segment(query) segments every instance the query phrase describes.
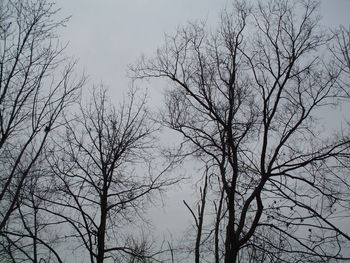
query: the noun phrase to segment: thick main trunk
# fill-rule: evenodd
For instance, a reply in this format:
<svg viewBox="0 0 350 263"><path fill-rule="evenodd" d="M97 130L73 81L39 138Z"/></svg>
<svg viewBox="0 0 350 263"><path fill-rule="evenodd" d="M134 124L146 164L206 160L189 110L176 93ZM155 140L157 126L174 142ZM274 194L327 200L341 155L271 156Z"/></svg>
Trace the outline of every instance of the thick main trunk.
<svg viewBox="0 0 350 263"><path fill-rule="evenodd" d="M235 263L237 259L238 251L239 251L238 238L236 237L235 228L235 224L234 226L235 219L234 200L230 200L233 199L229 197L228 204L228 222L226 230L225 251L225 263Z"/></svg>
<svg viewBox="0 0 350 263"><path fill-rule="evenodd" d="M105 193L101 201L101 208L100 225L98 229L97 248L98 249L97 254L97 263L102 263L104 262L105 242L106 223L107 215L107 196Z"/></svg>
<svg viewBox="0 0 350 263"><path fill-rule="evenodd" d="M239 247L237 243L236 241L235 243L235 238L228 238L228 235L231 233L227 233L225 245L225 257L224 262L227 263L235 263L237 259L237 256L239 251Z"/></svg>
<svg viewBox="0 0 350 263"><path fill-rule="evenodd" d="M229 250L231 251L226 251L225 258L225 263L236 263L239 249L235 249L233 248L231 249Z"/></svg>
<svg viewBox="0 0 350 263"><path fill-rule="evenodd" d="M104 259L105 235L105 220L103 221L101 221L98 231L98 250L97 259L97 263L103 263ZM103 216L101 214L101 220Z"/></svg>
<svg viewBox="0 0 350 263"><path fill-rule="evenodd" d="M238 243L235 237L235 233L234 232L233 227L228 224L227 228L225 244L225 257L224 262L227 263L235 263L237 259L238 251L239 253L239 248Z"/></svg>

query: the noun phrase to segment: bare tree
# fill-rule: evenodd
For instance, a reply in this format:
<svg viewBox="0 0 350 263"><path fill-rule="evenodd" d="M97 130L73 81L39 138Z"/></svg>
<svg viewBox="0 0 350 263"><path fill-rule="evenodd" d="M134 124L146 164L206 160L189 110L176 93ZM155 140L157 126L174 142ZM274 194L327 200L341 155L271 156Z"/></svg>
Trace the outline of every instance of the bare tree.
<svg viewBox="0 0 350 263"><path fill-rule="evenodd" d="M41 262L50 262L50 260L57 262L63 262L60 256L59 249L61 247L59 243L60 241L59 236L60 226L64 224L64 221L57 221L55 217L51 216L50 213L44 212L42 208L51 210L49 200L53 199L56 195L55 191L52 187L54 180L52 173L45 161L45 155L41 155L29 173L22 187L20 196L17 202L17 210L13 212L8 223L1 233L1 237L5 240L1 241L2 251L12 258L7 262L32 262L36 263Z"/></svg>
<svg viewBox="0 0 350 263"><path fill-rule="evenodd" d="M330 262L350 259L345 249L349 245L350 237L342 220L349 215L349 188L348 167L341 161L349 157L349 132L340 129L334 133L325 123L322 127L322 115L329 110L348 103L347 90L338 81L342 71L330 57L323 54L333 39L319 24L318 3L313 1L271 1L251 6L242 2L234 2L233 12L224 10L218 29L214 32L207 30L204 24L192 23L178 31L175 36L167 36L164 47L158 50L155 58L144 58L132 69L136 78L167 78L171 84L165 99L166 112L161 115L164 125L183 134L184 140L181 145L181 154L202 159L210 169L208 181L205 219L203 223L201 245L207 252L202 251L201 262L236 262L240 259L264 262Z"/></svg>
<svg viewBox="0 0 350 263"><path fill-rule="evenodd" d="M53 18L57 11L52 5L44 0L36 1L10 1L6 0L0 2L0 172L0 232L4 229L12 214L18 208L20 195L25 182L39 158L50 137L51 131L57 127L63 110L76 99L83 81L74 79L73 73L74 64L63 57L63 49L57 41L56 29L65 24L66 20L60 20L56 22Z"/></svg>
<svg viewBox="0 0 350 263"><path fill-rule="evenodd" d="M195 258L195 262L198 263L200 262L200 257L201 243L203 227L204 217L205 207L207 199L206 195L208 186L208 169L206 169L205 172L204 186L200 188L200 201L197 206L197 210L196 212L189 206L185 200L183 200L184 203L192 215L195 222L195 228L197 233L196 236L195 246L194 250Z"/></svg>
<svg viewBox="0 0 350 263"><path fill-rule="evenodd" d="M132 236L140 234L135 229L144 211L150 204L155 193L177 181L163 178L164 173L171 165L167 165L161 172L155 173L161 169L154 166L154 133L158 128L150 121L148 112L145 107L146 97L137 95L136 90L131 90L127 99L116 110L110 102L105 90L102 88L94 91L91 102L86 106L82 106L74 121L67 122L65 135L52 151L56 153L56 157L50 159L51 166L56 176L57 180L55 187L60 195L51 201L58 209L49 211L67 222L71 228L67 234L72 242L77 241L77 247L82 247L91 262L103 262L107 258L116 260L127 255L133 258L143 260L151 258L153 254L147 240L141 240L138 246L137 238Z"/></svg>
<svg viewBox="0 0 350 263"><path fill-rule="evenodd" d="M335 64L341 69L342 73L342 77L338 80L340 88L344 89L347 97L350 97L349 87L350 71L350 24L349 27L340 26L339 29L334 31L335 41L331 48L331 52L335 59Z"/></svg>

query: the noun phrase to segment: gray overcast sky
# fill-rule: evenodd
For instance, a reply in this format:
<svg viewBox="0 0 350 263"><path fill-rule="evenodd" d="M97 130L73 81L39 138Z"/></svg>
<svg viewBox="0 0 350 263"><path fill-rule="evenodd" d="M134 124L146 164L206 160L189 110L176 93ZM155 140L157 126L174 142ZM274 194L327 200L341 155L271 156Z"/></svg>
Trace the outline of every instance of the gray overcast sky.
<svg viewBox="0 0 350 263"><path fill-rule="evenodd" d="M126 90L128 82L126 75L127 66L135 61L142 53L151 54L162 44L164 33L174 32L179 25L184 25L189 20L205 19L214 24L221 9L231 2L227 0L99 0L57 0L57 6L61 8L64 15L73 15L67 27L63 31L62 40L70 42L67 53L81 60L79 64L89 76L89 84L103 82L113 90ZM322 0L322 14L325 23L333 26L339 24L350 24L350 0Z"/></svg>
<svg viewBox="0 0 350 263"><path fill-rule="evenodd" d="M93 85L102 83L108 86L113 99L118 100L127 89L130 81L126 76L128 65L135 62L142 54L152 54L162 45L164 38L164 33L174 33L179 25L183 25L192 20L205 19L212 23L217 19L220 9L225 6L227 0L126 0L104 0L100 1L84 0L58 0L57 7L61 8L64 16L72 15L67 27L63 29L61 41L70 43L67 49L68 55L79 59L79 67L83 68L88 76L87 90ZM181 230L186 220L184 215L189 215L181 200L188 199L181 193L174 191L168 195L171 204L167 204L166 214L163 209L160 213L164 216L157 224L166 231ZM176 220L180 224L169 226L168 221L178 215L182 216ZM143 83L151 89L151 83Z"/></svg>
<svg viewBox="0 0 350 263"><path fill-rule="evenodd" d="M72 16L67 28L64 29L63 41L70 41L68 53L78 58L81 66L85 69L90 81L94 83L102 82L114 90L126 90L129 82L126 76L127 66L135 61L142 53L149 54L155 51L162 43L165 32L174 32L179 24L183 24L192 19L214 19L218 13L221 7L225 5L226 0L175 0L105 0L101 1L83 0L59 0L56 5L62 8L63 13Z"/></svg>
<svg viewBox="0 0 350 263"><path fill-rule="evenodd" d="M71 20L63 31L61 40L65 42L70 41L67 51L68 55L79 59L79 67L83 69L89 77L88 88L95 84L103 83L110 88L112 99L120 97L121 93L127 90L129 81L126 76L127 67L138 59L142 53L150 55L163 44L164 33L173 33L179 25L185 25L188 21L202 19L207 20L209 24L214 24L221 9L231 2L227 0L99 0L57 0L57 7L62 8L62 14L66 16L72 15ZM158 218L162 221L161 227L169 231L184 230L183 226L189 221L189 214L183 206L182 201L187 196L179 190L169 193L167 213ZM335 26L340 24L349 25L350 21L350 0L322 0L321 13L324 19L323 23L330 26ZM145 83L150 89L152 83ZM176 220L176 224L171 224L172 220Z"/></svg>

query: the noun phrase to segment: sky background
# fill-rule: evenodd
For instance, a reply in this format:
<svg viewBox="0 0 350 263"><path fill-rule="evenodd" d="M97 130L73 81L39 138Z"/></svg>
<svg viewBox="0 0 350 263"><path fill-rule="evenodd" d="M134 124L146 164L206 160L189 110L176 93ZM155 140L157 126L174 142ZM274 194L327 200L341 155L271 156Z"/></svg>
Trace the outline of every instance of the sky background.
<svg viewBox="0 0 350 263"><path fill-rule="evenodd" d="M151 54L162 45L164 38L164 33L170 34L176 31L178 26L185 25L188 21L199 20L207 20L208 24L214 25L222 8L230 5L228 0L99 0L57 0L57 7L62 8L61 16L72 16L68 25L62 32L62 42L70 42L66 53L79 59L79 64L89 77L89 84L98 84L102 82L110 88L113 94L118 95L119 91L127 89L129 81L126 75L128 65L135 62L141 54ZM324 23L330 26L341 24L349 24L350 0L322 0L321 11Z"/></svg>
<svg viewBox="0 0 350 263"><path fill-rule="evenodd" d="M214 25L218 20L218 15L221 9L229 5L230 1L223 0L95 0L57 0L56 4L61 10L60 16L72 16L67 26L61 31L61 39L63 43L70 42L65 53L79 60L79 69L84 71L89 78L85 89L91 89L93 85L102 83L108 87L112 101L118 101L127 90L130 85L130 81L127 77L128 66L136 62L142 54L152 55L163 43L165 33L170 34L174 33L178 26L185 25L189 21L206 20L209 25ZM183 199L191 198L191 186L188 185L169 192L165 201L165 206L159 210L152 209L152 214L158 226L157 233L172 233L181 235L187 224L191 222L189 213L182 203ZM350 0L321 0L321 13L324 24L330 27L334 27L340 24L350 25ZM161 95L162 85L150 82L138 83L141 88L148 88L152 97L151 101L156 108L161 105ZM187 170L188 175L197 173L194 167Z"/></svg>

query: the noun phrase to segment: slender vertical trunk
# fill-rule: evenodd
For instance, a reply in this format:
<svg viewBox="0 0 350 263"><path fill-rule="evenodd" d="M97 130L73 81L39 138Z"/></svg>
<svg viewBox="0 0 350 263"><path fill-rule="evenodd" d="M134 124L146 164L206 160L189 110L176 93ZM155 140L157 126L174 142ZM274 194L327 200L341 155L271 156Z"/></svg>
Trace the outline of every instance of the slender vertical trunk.
<svg viewBox="0 0 350 263"><path fill-rule="evenodd" d="M200 246L201 230L203 229L199 228L198 227L197 240L196 238L195 253L195 263L200 263Z"/></svg>
<svg viewBox="0 0 350 263"><path fill-rule="evenodd" d="M196 242L195 249L195 263L200 263L200 246L202 231L203 227L204 215L206 201L207 185L208 181L208 177L206 174L205 178L205 182L204 187L202 192L201 190L201 206L198 206L198 214L199 212L198 219L198 225Z"/></svg>
<svg viewBox="0 0 350 263"><path fill-rule="evenodd" d="M34 229L33 246L33 251L34 257L33 262L36 263L38 262L37 251L37 238L38 234L37 217L37 209L35 205L34 200L31 202L33 202L34 208Z"/></svg>
<svg viewBox="0 0 350 263"><path fill-rule="evenodd" d="M197 235L195 247L195 263L200 263L200 244L202 231L202 227L203 219L202 215L199 215L199 223L197 231Z"/></svg>
<svg viewBox="0 0 350 263"><path fill-rule="evenodd" d="M219 237L220 227L221 215L223 200L224 194L224 190L222 189L219 203L218 207L216 210L216 215L215 232L214 242L215 244L215 263L219 263Z"/></svg>

